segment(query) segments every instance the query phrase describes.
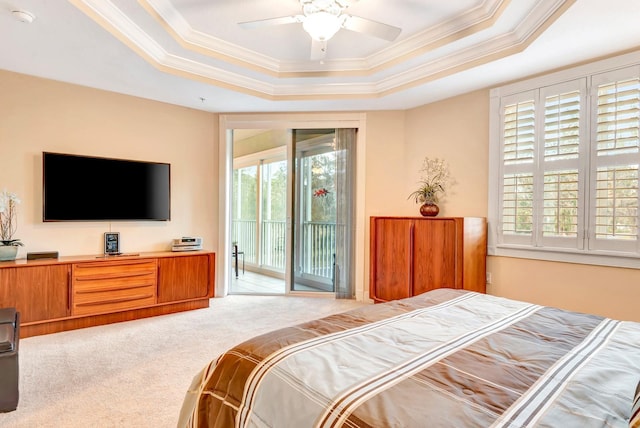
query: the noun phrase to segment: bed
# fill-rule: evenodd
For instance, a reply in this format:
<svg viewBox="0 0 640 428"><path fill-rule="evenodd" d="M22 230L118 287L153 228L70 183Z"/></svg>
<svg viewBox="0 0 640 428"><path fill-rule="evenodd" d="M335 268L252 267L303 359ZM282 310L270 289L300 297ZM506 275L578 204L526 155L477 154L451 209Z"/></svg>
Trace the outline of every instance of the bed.
<svg viewBox="0 0 640 428"><path fill-rule="evenodd" d="M183 403L178 426L217 427L490 427L640 427L637 396L640 388L640 323L625 322L461 290L438 289L411 298L364 307L258 336L231 349L209 364L195 377Z"/></svg>

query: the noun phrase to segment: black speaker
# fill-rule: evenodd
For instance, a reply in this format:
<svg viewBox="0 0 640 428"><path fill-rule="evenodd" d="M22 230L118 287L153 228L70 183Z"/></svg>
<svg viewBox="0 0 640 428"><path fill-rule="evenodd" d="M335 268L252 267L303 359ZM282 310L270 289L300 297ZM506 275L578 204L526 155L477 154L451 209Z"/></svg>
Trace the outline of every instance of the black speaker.
<svg viewBox="0 0 640 428"><path fill-rule="evenodd" d="M27 260L47 259L51 259L58 258L59 255L57 251L51 251L49 252L35 252L27 253Z"/></svg>

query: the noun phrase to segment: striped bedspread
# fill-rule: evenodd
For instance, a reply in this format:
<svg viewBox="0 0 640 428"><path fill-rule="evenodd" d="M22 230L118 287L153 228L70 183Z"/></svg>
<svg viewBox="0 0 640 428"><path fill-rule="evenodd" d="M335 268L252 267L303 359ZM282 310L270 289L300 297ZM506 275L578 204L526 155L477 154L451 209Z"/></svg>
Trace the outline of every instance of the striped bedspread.
<svg viewBox="0 0 640 428"><path fill-rule="evenodd" d="M218 427L519 427L628 427L635 392L640 380L640 323L624 322L460 290L440 289L407 299L362 308L259 336L226 352L196 376L183 404L179 426Z"/></svg>

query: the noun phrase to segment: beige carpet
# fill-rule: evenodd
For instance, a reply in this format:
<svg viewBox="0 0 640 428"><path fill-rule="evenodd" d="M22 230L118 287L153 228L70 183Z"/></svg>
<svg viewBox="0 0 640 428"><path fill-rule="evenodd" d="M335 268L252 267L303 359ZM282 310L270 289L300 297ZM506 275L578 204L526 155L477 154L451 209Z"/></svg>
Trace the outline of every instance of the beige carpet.
<svg viewBox="0 0 640 428"><path fill-rule="evenodd" d="M363 305L354 301L319 298L291 297L229 296L224 298L212 299L210 308L146 319L22 339L20 343L20 402L16 411L0 415L0 427L175 427L184 395L194 375L207 363L228 348L251 337L274 329L291 325L354 308Z"/></svg>

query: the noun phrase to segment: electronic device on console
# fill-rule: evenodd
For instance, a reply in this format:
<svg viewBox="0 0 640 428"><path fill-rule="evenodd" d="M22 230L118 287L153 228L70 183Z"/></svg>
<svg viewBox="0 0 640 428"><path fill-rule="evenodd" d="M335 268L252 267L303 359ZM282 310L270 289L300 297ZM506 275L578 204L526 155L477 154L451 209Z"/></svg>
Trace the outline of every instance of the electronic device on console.
<svg viewBox="0 0 640 428"><path fill-rule="evenodd" d="M184 237L178 238L173 240L172 245L172 251L189 251L202 250L203 248L202 241L203 243L202 237Z"/></svg>

